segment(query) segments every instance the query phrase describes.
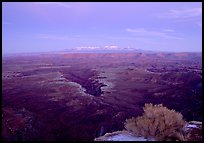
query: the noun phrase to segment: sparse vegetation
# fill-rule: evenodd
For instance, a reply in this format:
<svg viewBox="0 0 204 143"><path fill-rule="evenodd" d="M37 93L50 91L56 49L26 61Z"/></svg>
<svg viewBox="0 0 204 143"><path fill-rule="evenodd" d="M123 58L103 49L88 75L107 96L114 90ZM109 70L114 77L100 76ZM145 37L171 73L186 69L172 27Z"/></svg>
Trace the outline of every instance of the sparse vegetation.
<svg viewBox="0 0 204 143"><path fill-rule="evenodd" d="M185 122L181 113L176 112L175 110L171 110L165 107L161 104L157 105L153 105L150 103L151 104L146 104L145 103L143 116L140 116L136 118L132 117L132 118L126 120L125 125L125 127L127 130L132 132L138 136L150 137L154 137L155 139L160 141L169 140L177 140L184 141L185 139L183 132L183 128L185 124Z"/></svg>

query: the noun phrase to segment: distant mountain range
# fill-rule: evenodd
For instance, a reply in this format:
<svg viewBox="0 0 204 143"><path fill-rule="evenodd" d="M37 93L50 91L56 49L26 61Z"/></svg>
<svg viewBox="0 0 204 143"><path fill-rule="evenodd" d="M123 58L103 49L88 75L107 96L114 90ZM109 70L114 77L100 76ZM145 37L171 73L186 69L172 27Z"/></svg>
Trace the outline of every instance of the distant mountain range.
<svg viewBox="0 0 204 143"><path fill-rule="evenodd" d="M152 54L157 54L157 56L161 57L166 56L170 56L165 54L173 54L173 53L180 56L184 56L194 53L198 54L202 54L202 52L183 52L159 51L145 50L136 48L132 48L128 47L123 48L116 46L107 46L101 47L87 46L85 47L79 47L71 48L59 51L55 51L39 52L28 52L18 53L2 54L2 57L17 56L19 55L24 56L40 55L45 54L60 54L77 53L135 53Z"/></svg>
<svg viewBox="0 0 204 143"><path fill-rule="evenodd" d="M119 48L116 46L108 46L110 47L105 46L104 48L94 47L79 47L68 49L63 50L62 52L75 53L139 53L137 52L142 53L154 53L154 51L146 50L139 49L129 48L130 47L126 48Z"/></svg>
<svg viewBox="0 0 204 143"><path fill-rule="evenodd" d="M166 51L161 51L145 50L137 48L130 48L129 46L127 47L121 47L113 45L109 46L100 47L94 46L84 46L72 48L66 49L61 51L61 52L72 53L203 53L201 52L182 52Z"/></svg>

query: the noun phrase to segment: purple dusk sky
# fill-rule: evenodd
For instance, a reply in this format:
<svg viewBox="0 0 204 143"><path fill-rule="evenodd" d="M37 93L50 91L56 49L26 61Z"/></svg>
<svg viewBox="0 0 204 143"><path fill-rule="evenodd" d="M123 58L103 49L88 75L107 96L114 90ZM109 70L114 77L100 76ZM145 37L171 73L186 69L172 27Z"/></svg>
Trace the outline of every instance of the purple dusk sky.
<svg viewBox="0 0 204 143"><path fill-rule="evenodd" d="M2 5L2 48L3 54L10 53L33 52L59 51L71 48L75 48L79 50L84 48L91 49L116 49L131 48L147 50L160 51L187 52L202 52L202 3L200 2L149 2L107 2L51 2L3 2Z"/></svg>

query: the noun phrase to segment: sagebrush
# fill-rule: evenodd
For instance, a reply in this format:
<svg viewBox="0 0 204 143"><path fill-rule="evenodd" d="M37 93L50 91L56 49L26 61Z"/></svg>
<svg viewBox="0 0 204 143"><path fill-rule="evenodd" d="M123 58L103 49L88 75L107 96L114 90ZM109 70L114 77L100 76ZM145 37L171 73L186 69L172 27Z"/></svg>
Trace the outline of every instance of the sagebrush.
<svg viewBox="0 0 204 143"><path fill-rule="evenodd" d="M143 136L147 138L149 137L153 137L157 140L161 141L168 140L178 140L182 141L185 140L183 132L183 128L185 124L185 122L181 113L176 112L175 110L171 110L165 107L161 104L157 105L152 105L151 103L149 104L145 104L144 108L143 106L144 111L143 116L140 116L136 118L132 117L132 118L126 120L125 125L125 127L127 130L132 132L138 136Z"/></svg>

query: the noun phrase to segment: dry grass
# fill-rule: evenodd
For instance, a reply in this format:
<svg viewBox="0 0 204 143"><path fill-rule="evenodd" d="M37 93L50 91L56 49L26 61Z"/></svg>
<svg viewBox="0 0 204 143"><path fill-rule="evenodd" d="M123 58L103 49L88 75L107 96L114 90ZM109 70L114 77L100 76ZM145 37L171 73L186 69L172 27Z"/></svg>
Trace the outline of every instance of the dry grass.
<svg viewBox="0 0 204 143"><path fill-rule="evenodd" d="M132 117L132 118L126 120L125 125L125 127L127 130L132 132L138 136L150 137L154 137L155 139L160 141L169 140L178 140L183 141L185 140L183 132L183 128L185 124L182 114L179 113L174 110L170 110L162 105L163 104L155 105L149 104L145 104L143 116L140 116L136 118Z"/></svg>

